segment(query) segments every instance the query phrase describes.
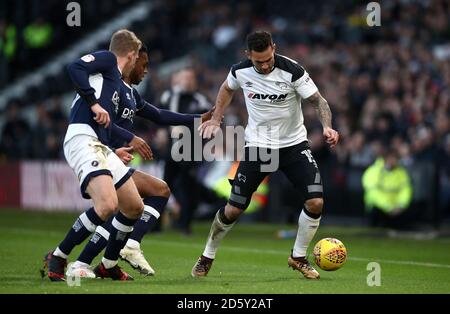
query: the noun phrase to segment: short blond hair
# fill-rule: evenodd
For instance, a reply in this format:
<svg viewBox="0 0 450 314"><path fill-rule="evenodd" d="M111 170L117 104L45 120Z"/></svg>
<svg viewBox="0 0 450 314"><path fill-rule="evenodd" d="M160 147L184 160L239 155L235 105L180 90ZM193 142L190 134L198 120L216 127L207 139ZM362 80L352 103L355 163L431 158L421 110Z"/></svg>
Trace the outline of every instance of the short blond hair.
<svg viewBox="0 0 450 314"><path fill-rule="evenodd" d="M142 46L142 42L138 39L134 32L124 29L122 29L117 31L113 34L111 38L109 50L118 56L122 57L126 56L130 52L138 52Z"/></svg>

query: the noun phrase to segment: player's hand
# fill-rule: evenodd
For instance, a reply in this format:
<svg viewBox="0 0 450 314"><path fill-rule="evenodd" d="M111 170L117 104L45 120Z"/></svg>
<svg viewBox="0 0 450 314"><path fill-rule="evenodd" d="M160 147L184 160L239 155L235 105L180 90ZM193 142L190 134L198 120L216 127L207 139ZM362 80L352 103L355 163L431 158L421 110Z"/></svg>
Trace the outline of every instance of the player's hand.
<svg viewBox="0 0 450 314"><path fill-rule="evenodd" d="M128 144L133 147L133 149L141 155L144 160L152 160L153 156L152 151L149 145L141 138L137 136L134 136L134 137Z"/></svg>
<svg viewBox="0 0 450 314"><path fill-rule="evenodd" d="M108 112L100 106L101 105L97 103L92 106L91 105L91 110L92 110L95 116L94 115L94 120L99 124L104 126L106 128L109 126L110 122L110 118Z"/></svg>
<svg viewBox="0 0 450 314"><path fill-rule="evenodd" d="M339 133L333 129L328 127L325 127L323 131L323 135L325 138L326 143L328 143L332 149L338 143L339 139Z"/></svg>
<svg viewBox="0 0 450 314"><path fill-rule="evenodd" d="M126 166L130 161L134 159L134 156L130 153L132 152L134 148L132 147L122 147L115 150L115 153Z"/></svg>
<svg viewBox="0 0 450 314"><path fill-rule="evenodd" d="M205 139L209 139L213 136L215 136L220 129L220 122L214 119L211 119L201 124L198 128L199 134Z"/></svg>
<svg viewBox="0 0 450 314"><path fill-rule="evenodd" d="M215 106L213 106L210 110L202 114L201 115L201 123L203 123L211 119L213 115L215 108Z"/></svg>

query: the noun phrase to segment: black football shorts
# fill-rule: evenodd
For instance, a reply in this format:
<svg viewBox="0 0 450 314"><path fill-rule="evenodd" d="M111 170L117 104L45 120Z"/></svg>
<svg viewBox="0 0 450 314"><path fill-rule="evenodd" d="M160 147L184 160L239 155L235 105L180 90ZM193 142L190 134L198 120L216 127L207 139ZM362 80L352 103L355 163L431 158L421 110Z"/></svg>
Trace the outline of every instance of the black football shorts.
<svg viewBox="0 0 450 314"><path fill-rule="evenodd" d="M232 184L232 188L228 202L231 205L244 210L247 208L251 200L252 195L266 176L278 170L282 171L293 185L296 190L303 196L304 201L314 198L319 198L323 197L323 188L320 173L317 164L312 155L308 142L305 141L296 145L277 150L254 147L245 147L245 157L240 163L233 180L230 180ZM270 156L274 157L272 159L267 158Z"/></svg>

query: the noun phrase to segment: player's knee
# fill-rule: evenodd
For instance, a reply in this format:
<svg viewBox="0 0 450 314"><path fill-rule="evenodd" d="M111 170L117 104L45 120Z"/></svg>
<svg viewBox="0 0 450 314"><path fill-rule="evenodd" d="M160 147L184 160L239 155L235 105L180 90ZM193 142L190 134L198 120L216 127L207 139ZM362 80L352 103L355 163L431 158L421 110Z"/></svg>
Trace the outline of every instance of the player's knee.
<svg viewBox="0 0 450 314"><path fill-rule="evenodd" d="M144 210L144 204L142 201L142 199L138 199L131 201L127 204L126 208L123 209L127 214L129 217L135 218L139 218L142 214Z"/></svg>
<svg viewBox="0 0 450 314"><path fill-rule="evenodd" d="M238 208L232 205L228 204L225 207L225 215L230 221L234 221L238 219L243 212L244 210Z"/></svg>
<svg viewBox="0 0 450 314"><path fill-rule="evenodd" d="M115 212L115 211L118 206L118 202L117 198L111 198L113 199L105 200L104 207L107 211L111 213L111 214Z"/></svg>
<svg viewBox="0 0 450 314"><path fill-rule="evenodd" d="M171 193L170 189L168 185L165 181L162 181L158 186L157 196L166 197L164 198L169 198Z"/></svg>
<svg viewBox="0 0 450 314"><path fill-rule="evenodd" d="M105 198L100 201L99 204L96 204L96 211L100 218L105 221L110 216L114 214L118 206L118 202L117 197L112 197L110 198Z"/></svg>
<svg viewBox="0 0 450 314"><path fill-rule="evenodd" d="M324 201L323 203L323 198L312 198L314 199L310 199L305 202L305 206L308 211L315 214L321 214L322 212Z"/></svg>

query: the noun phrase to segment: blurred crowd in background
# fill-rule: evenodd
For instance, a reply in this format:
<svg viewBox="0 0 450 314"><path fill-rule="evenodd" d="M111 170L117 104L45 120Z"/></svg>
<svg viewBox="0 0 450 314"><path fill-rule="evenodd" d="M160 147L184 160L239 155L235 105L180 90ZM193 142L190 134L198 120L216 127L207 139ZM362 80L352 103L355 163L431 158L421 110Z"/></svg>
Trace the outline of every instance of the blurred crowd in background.
<svg viewBox="0 0 450 314"><path fill-rule="evenodd" d="M381 6L381 27L367 27L366 1L335 0L319 2L293 0L267 1L157 0L149 17L131 27L149 48L151 78L144 87L144 97L159 107L162 92L172 87L170 78L159 78L156 69L165 62L188 55L197 76L197 88L212 102L231 65L244 58L245 37L251 30L262 29L272 32L277 52L300 62L310 74L331 107L334 127L340 132L341 142L332 152L324 143L320 123L313 108L302 107L314 155L324 178L326 199L331 212L357 215L364 212L362 174L376 159L391 151L395 151L401 165L408 169L414 188L412 207L422 219L435 222L450 213L450 2L443 0L416 1L410 0L382 1ZM82 30L68 29L63 13L60 21L49 12L58 8L64 13L65 3L58 1L5 1L0 7L0 89L21 75L35 69L68 47L88 32L136 1L122 0L113 5L108 1L80 1L83 10ZM62 95L72 90L65 72L48 79L45 85L9 103L2 114L3 126L0 137L0 160L41 159L62 159L62 141L68 119ZM289 207L298 212L298 203L284 178L276 175L272 178L281 183L273 187L281 197L270 202L271 206L288 208L284 217L265 212L266 218L289 220ZM167 151L167 135L154 124L138 123L138 134L150 142L157 158L163 159ZM225 117L224 125L245 125L247 117L243 98L238 92Z"/></svg>

